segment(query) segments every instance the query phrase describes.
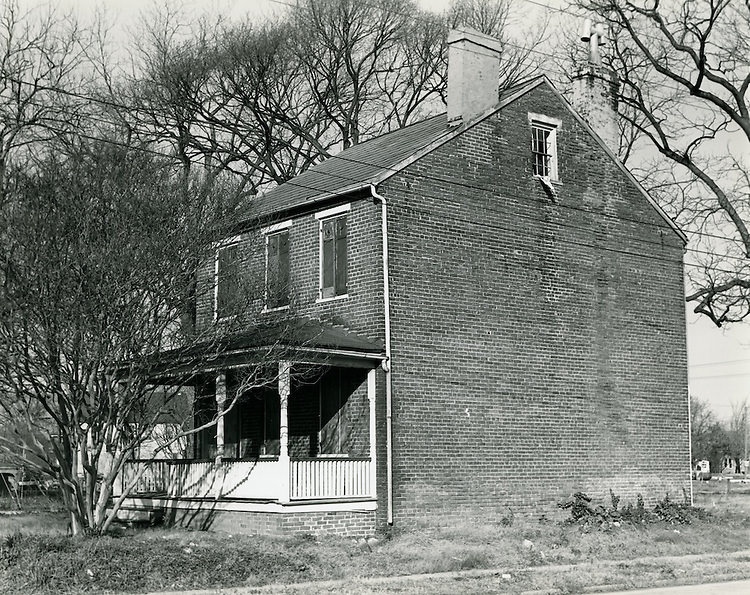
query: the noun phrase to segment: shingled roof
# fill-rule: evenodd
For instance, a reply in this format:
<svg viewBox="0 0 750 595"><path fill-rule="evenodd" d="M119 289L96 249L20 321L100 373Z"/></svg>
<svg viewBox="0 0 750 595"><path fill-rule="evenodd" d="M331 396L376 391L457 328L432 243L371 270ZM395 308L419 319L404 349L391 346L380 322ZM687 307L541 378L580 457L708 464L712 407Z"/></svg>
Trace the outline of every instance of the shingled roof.
<svg viewBox="0 0 750 595"><path fill-rule="evenodd" d="M309 359L320 353L325 361L337 356L356 359L379 360L383 357L383 346L381 341L368 339L345 327L319 321L308 317L301 316L290 320L281 320L271 323L253 325L247 330L209 339L186 348L180 348L155 354L148 362L148 373L153 379L167 376L184 375L236 365L244 365L258 358L262 361L268 357L268 352L273 351L288 357L292 352L306 354Z"/></svg>
<svg viewBox="0 0 750 595"><path fill-rule="evenodd" d="M311 167L305 172L253 199L245 215L233 216L224 228L235 229L245 227L250 221L296 210L303 211L320 203L333 200L337 197L367 190L370 185L378 185L408 165L442 144L498 111L541 84L546 83L584 128L588 130L603 151L607 153L651 205L683 241L687 242L686 236L633 176L601 138L561 95L545 75L541 75L505 89L500 95L496 106L468 122L457 125L448 125L447 114L441 114L379 136L349 148Z"/></svg>
<svg viewBox="0 0 750 595"><path fill-rule="evenodd" d="M257 217L299 208L335 197L368 188L370 184L377 184L394 174L422 152L439 145L467 128L467 126L448 126L447 115L443 113L374 138L349 148L311 167L305 172L253 199L253 215ZM499 109L542 82L543 77L537 77L507 89L501 94L498 105L492 111Z"/></svg>

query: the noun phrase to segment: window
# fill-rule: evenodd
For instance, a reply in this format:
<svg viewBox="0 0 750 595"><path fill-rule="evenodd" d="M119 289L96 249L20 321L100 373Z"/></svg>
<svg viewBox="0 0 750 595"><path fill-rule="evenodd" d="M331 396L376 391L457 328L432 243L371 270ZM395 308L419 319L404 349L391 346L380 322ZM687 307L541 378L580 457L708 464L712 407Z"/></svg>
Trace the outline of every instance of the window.
<svg viewBox="0 0 750 595"><path fill-rule="evenodd" d="M347 214L343 214L320 219L320 299L326 299L347 294Z"/></svg>
<svg viewBox="0 0 750 595"><path fill-rule="evenodd" d="M533 174L554 180L558 180L557 153L557 132L560 122L557 120L550 119L530 114L531 134L532 168Z"/></svg>
<svg viewBox="0 0 750 595"><path fill-rule="evenodd" d="M215 274L215 318L219 319L228 317L238 314L242 301L242 277L240 244L234 243L219 248L216 253Z"/></svg>
<svg viewBox="0 0 750 595"><path fill-rule="evenodd" d="M289 255L289 233L287 229L274 233L266 234L266 309L272 309L285 307L289 305L289 272L290 268Z"/></svg>

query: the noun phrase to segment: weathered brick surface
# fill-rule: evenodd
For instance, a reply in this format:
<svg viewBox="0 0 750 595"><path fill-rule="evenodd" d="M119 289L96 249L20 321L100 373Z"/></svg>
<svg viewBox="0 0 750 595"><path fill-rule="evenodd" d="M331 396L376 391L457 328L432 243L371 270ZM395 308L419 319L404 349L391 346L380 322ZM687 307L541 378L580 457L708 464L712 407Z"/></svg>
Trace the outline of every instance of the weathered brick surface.
<svg viewBox="0 0 750 595"><path fill-rule="evenodd" d="M212 530L238 534L253 534L286 535L295 534L334 535L348 537L367 537L375 534L375 511L307 512L303 513L293 512L275 513L257 512L215 511L203 510L198 512L179 509L172 509L165 519L168 524L201 530Z"/></svg>
<svg viewBox="0 0 750 595"><path fill-rule="evenodd" d="M312 213L296 217L289 229L291 304L288 312L269 312L261 314L264 290L265 245L263 235L257 230L242 235L242 243L246 269L247 291L253 302L248 308L250 312L257 313L259 322L272 321L282 316L310 316L335 324L341 324L365 337L382 340L383 328L380 209L370 201L358 201L351 204L351 211L347 214L348 238L348 297L319 302L319 223ZM214 262L208 262L199 272L197 292L197 328L202 331L213 326L214 296Z"/></svg>
<svg viewBox="0 0 750 595"><path fill-rule="evenodd" d="M611 488L626 500L640 493L652 500L668 492L679 497L688 486L688 419L681 241L547 87L541 87L417 162L382 186L390 205L393 344L395 522L428 516L502 513L554 502L579 489L601 497ZM554 203L531 173L528 112L543 114L563 121L558 133L560 186Z"/></svg>
<svg viewBox="0 0 750 595"><path fill-rule="evenodd" d="M681 240L548 88L543 85L413 164L383 184L379 191L389 199L393 347L394 429L394 512L397 525L426 517L448 519L475 514L484 517L531 510L539 504L550 506L577 490L604 497L610 488L627 502L641 492L649 502L667 493L678 497L689 485L687 386ZM316 304L318 283L318 221L310 214L296 218L289 232L294 312L342 324L372 339L383 339L380 209L368 200L353 202L349 218L349 298ZM558 135L560 185L554 202L531 174L528 112L562 120ZM378 484L379 509L366 520L382 528L386 520L384 372L377 371ZM211 325L213 268L208 265L200 278L199 325ZM332 521L284 516L282 529L332 525L348 518L343 512ZM250 233L248 244L262 247L260 235ZM247 260L262 265L262 250Z"/></svg>

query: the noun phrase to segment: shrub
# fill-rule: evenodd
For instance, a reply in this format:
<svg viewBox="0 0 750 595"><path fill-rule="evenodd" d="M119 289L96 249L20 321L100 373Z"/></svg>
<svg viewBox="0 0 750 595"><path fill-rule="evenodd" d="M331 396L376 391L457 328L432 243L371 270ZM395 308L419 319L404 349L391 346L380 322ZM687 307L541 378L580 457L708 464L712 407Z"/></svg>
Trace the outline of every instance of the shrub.
<svg viewBox="0 0 750 595"><path fill-rule="evenodd" d="M569 499L559 504L560 509L570 509L570 517L566 522L580 525L586 528L596 527L602 530L608 530L626 523L633 525L650 524L662 522L672 524L688 524L696 520L704 520L709 518L710 514L703 509L691 506L687 497L684 503L673 502L668 494L651 509L647 509L642 495L638 493L635 504L629 503L619 510L620 497L610 490L611 508L606 508L602 505L596 505L592 503L592 498L582 492L577 492Z"/></svg>

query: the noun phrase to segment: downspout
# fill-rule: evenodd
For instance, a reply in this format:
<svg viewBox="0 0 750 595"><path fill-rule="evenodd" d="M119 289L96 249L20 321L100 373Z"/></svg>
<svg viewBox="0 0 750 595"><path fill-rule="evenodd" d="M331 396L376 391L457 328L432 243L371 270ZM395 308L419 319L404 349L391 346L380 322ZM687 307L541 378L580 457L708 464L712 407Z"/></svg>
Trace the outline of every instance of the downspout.
<svg viewBox="0 0 750 595"><path fill-rule="evenodd" d="M386 441L387 511L387 523L393 526L393 463L392 440L392 413L391 342L390 313L388 239L387 216L387 202L386 198L378 194L375 186L371 184L370 189L374 201L379 201L381 205L382 239L383 285L385 345L385 359L382 365L385 375L386 401Z"/></svg>

